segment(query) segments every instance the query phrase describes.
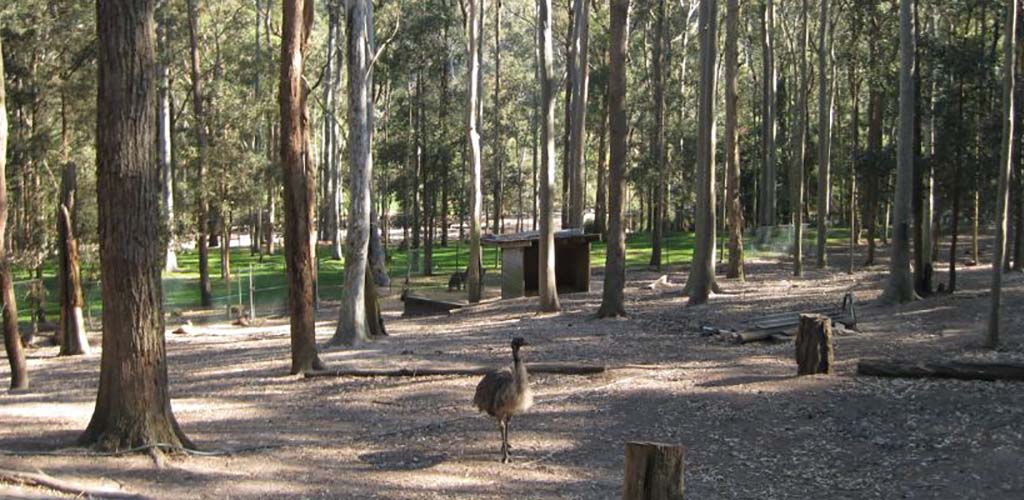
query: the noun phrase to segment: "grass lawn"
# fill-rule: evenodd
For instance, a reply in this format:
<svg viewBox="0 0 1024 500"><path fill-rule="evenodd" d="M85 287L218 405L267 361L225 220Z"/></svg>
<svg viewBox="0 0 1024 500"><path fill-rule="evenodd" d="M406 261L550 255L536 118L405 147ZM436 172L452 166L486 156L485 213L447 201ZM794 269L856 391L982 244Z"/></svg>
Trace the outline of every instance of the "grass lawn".
<svg viewBox="0 0 1024 500"><path fill-rule="evenodd" d="M250 255L248 248L234 248L231 252L232 279L229 291L220 276L220 249L211 249L210 256L211 285L216 309L239 302L240 284L242 302L248 305L248 283L250 265L258 310L285 305L287 294L283 253L263 257ZM200 300L199 290L198 253L182 252L177 256L181 272L163 274L165 310L198 308ZM467 247L452 239L448 247L438 247L433 250L434 277L414 275L411 280L411 287L445 287L448 275L456 269L465 269L467 261ZM330 249L322 245L318 252L320 297L328 299L339 298L343 277L343 262L329 259ZM693 259L694 233L667 233L666 246L663 250L663 265L685 264ZM630 234L627 241L627 268L646 268L651 252L651 235L647 233ZM55 262L48 262L43 271L43 282L48 291L47 318L56 323L59 313ZM98 315L101 308L99 282L87 278L100 275L95 269L83 268L83 292L92 315ZM27 272L15 270L16 292L19 302L19 319L26 322L31 320L25 297L30 283ZM409 252L393 250L389 270L398 287L406 272ZM752 234L745 235L747 257L783 253L787 242L777 241L758 251L751 245ZM500 270L500 254L497 248L484 246L484 263L490 272ZM604 267L607 245L602 241L593 243L592 261L593 267ZM847 228L832 228L829 233L829 245L846 245L850 233ZM806 248L813 248L817 233L811 229L806 232ZM421 266L423 257L421 248L420 253Z"/></svg>

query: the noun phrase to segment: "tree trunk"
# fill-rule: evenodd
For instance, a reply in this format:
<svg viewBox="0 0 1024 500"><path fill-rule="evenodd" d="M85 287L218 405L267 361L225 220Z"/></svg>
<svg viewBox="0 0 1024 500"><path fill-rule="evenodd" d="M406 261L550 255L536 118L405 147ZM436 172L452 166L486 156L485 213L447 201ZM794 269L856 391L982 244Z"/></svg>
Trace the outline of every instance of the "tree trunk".
<svg viewBox="0 0 1024 500"><path fill-rule="evenodd" d="M717 17L716 0L701 0L699 18L701 66L700 91L698 110L697 165L696 245L688 279L684 290L689 297L689 304L696 305L706 303L711 292L716 288L714 255L716 242L715 141L715 121Z"/></svg>
<svg viewBox="0 0 1024 500"><path fill-rule="evenodd" d="M738 111L738 45L740 6L739 0L727 0L727 18L725 56L725 70L726 76L725 93L726 110L725 143L727 178L727 203L729 230L729 259L726 277L744 279L744 266L742 233L744 224L740 182L741 178L741 168L737 133Z"/></svg>
<svg viewBox="0 0 1024 500"><path fill-rule="evenodd" d="M481 301L483 289L481 270L482 266L481 243L481 214L483 201L482 182L481 138L479 118L480 80L481 64L479 47L482 43L480 35L483 18L483 7L478 0L469 0L468 49L469 62L467 66L468 103L467 108L468 117L467 138L470 148L470 168L471 172L469 189L471 201L470 216L470 241L467 277L468 302L475 303Z"/></svg>
<svg viewBox="0 0 1024 500"><path fill-rule="evenodd" d="M668 174L665 163L666 154L665 131L665 120L666 52L668 48L667 22L665 8L665 0L658 0L656 5L655 24L655 38L652 57L655 117L654 145L655 172L659 180ZM648 265L660 271L661 262L663 231L664 223L662 218L665 201L661 181L654 186L651 206L652 242L652 254Z"/></svg>
<svg viewBox="0 0 1024 500"><path fill-rule="evenodd" d="M8 122L6 109L5 76L3 61L2 38L0 36L0 302L2 302L2 318L5 349L11 371L11 389L27 389L29 384L26 360L18 326L18 314L10 267L10 260L8 255L9 241L6 233L8 218L8 200L6 182L6 168L8 133Z"/></svg>
<svg viewBox="0 0 1024 500"><path fill-rule="evenodd" d="M623 500L682 500L684 496L684 447L659 443L626 442Z"/></svg>
<svg viewBox="0 0 1024 500"><path fill-rule="evenodd" d="M569 149L570 167L567 172L571 172L570 186L569 221L568 228L584 228L585 190L586 114L587 113L589 68L588 62L589 48L589 14L590 2L586 0L574 0L572 53L573 58L569 63L575 66L571 74L574 78L572 85L572 119L570 123L570 139L567 145Z"/></svg>
<svg viewBox="0 0 1024 500"><path fill-rule="evenodd" d="M330 147L323 152L326 162L327 178L325 183L327 188L326 198L327 218L326 230L331 243L331 259L340 260L343 255L343 245L340 224L341 195L342 191L339 156L343 148L339 144L339 125L337 117L338 101L338 88L341 83L342 67L344 60L340 47L343 34L341 23L340 6L332 2L329 7L329 29L333 43L328 45L328 68L325 77L325 98L328 104L325 121L325 134Z"/></svg>
<svg viewBox="0 0 1024 500"><path fill-rule="evenodd" d="M607 239L608 197L607 161L608 151L607 135L608 131L608 95L606 89L602 103L598 134L599 138L597 173L597 187L595 209L595 232L601 235L603 239Z"/></svg>
<svg viewBox="0 0 1024 500"><path fill-rule="evenodd" d="M819 23L818 50L819 104L818 150L817 237L817 266L824 269L827 265L827 243L831 197L830 161L831 153L831 136L833 105L827 76L830 40L828 39L829 15L829 0L821 0Z"/></svg>
<svg viewBox="0 0 1024 500"><path fill-rule="evenodd" d="M986 342L989 347L996 347L999 343L1002 326L1001 313L1001 296L1006 246L1007 221L1009 216L1010 188L1010 180L1012 169L1014 124L1014 103L1016 38L1017 34L1017 0L1008 0L1004 34L1004 64L1003 91L1002 142L1000 150L1000 156L995 227L996 231L993 246L993 256L991 302Z"/></svg>
<svg viewBox="0 0 1024 500"><path fill-rule="evenodd" d="M890 303L903 303L915 299L915 294L910 264L911 258L910 233L913 216L911 204L912 198L914 158L913 145L914 110L914 83L912 73L914 62L914 48L912 0L900 0L900 67L899 134L897 158L897 176L895 198L893 205L894 217L894 232L892 240L889 278L881 300Z"/></svg>
<svg viewBox="0 0 1024 500"><path fill-rule="evenodd" d="M496 0L494 7L495 13L494 46L495 69L494 74L495 78L493 99L494 105L492 139L492 149L494 157L492 161L494 176L492 182L493 220L492 233L500 235L503 231L502 215L503 209L503 169L505 158L505 146L502 132L501 103L501 16L502 0Z"/></svg>
<svg viewBox="0 0 1024 500"><path fill-rule="evenodd" d="M288 293L292 361L290 373L298 374L321 368L316 346L314 301L315 293L315 259L312 242L312 232L315 216L315 172L309 146L310 123L306 103L309 91L303 79L304 53L314 15L312 0L283 0L283 7L281 63L279 88L280 130L280 159L283 171L285 224L285 260L289 286Z"/></svg>
<svg viewBox="0 0 1024 500"><path fill-rule="evenodd" d="M610 151L608 190L609 201L606 263L602 301L598 314L599 318L625 316L624 299L626 238L623 223L625 194L626 190L625 175L628 152L627 138L629 125L625 108L626 102L627 69L626 62L628 47L628 22L629 0L610 0L610 18L607 102Z"/></svg>
<svg viewBox="0 0 1024 500"><path fill-rule="evenodd" d="M200 67L200 57L198 43L199 18L196 0L188 0L188 14L189 20L193 110L193 125L197 143L196 174L195 180L196 184L197 216L197 243L199 259L201 306L208 307L212 306L212 298L209 271L209 253L207 237L209 222L209 208L205 193L205 163L207 144L207 135L205 127L205 117L203 106L202 81Z"/></svg>
<svg viewBox="0 0 1024 500"><path fill-rule="evenodd" d="M172 162L171 95L169 70L170 54L167 32L166 19L161 19L158 28L158 47L159 53L157 69L159 80L158 115L158 162L162 180L163 213L164 219L163 226L167 236L166 243L164 271L169 272L175 272L179 271L177 262L174 213L173 179Z"/></svg>
<svg viewBox="0 0 1024 500"><path fill-rule="evenodd" d="M762 98L762 173L760 195L760 206L758 211L760 219L759 224L763 227L776 225L776 185L777 181L775 141L776 137L775 108L777 78L775 72L773 48L774 36L774 0L765 0L762 19L762 57L763 61Z"/></svg>
<svg viewBox="0 0 1024 500"><path fill-rule="evenodd" d="M164 335L161 277L163 256L160 241L161 214L160 173L152 156L156 119L154 0L125 3L101 0L97 1L98 60L99 87L97 105L103 112L97 114L97 183L100 256L104 313L102 319L103 336L99 388L93 417L79 442L106 450L120 450L159 443L175 446L193 446L177 425L170 405Z"/></svg>
<svg viewBox="0 0 1024 500"><path fill-rule="evenodd" d="M962 194L954 186L951 191L952 198L951 231L951 240L949 254L948 288L946 292L951 293L955 292L956 286L957 270L956 266L957 262L957 250L959 234L959 222L961 210L961 202ZM959 174L959 158L954 167L953 179L957 179Z"/></svg>
<svg viewBox="0 0 1024 500"><path fill-rule="evenodd" d="M90 348L86 336L83 314L84 301L81 289L78 249L74 234L74 220L76 212L76 199L77 169L74 163L68 162L63 169L60 203L58 209L58 225L57 229L60 255L58 279L61 305L60 322L58 333L60 340L60 355L70 355L89 354Z"/></svg>
<svg viewBox="0 0 1024 500"><path fill-rule="evenodd" d="M792 138L792 163L790 171L790 202L791 218L793 230L792 253L794 261L794 276L801 276L803 269L803 221L804 195L805 183L804 178L806 146L807 114L807 95L809 90L807 50L808 40L808 25L807 18L809 9L808 0L803 0L800 15L801 23L798 54L799 60L799 89L796 101L795 119L796 125Z"/></svg>
<svg viewBox="0 0 1024 500"><path fill-rule="evenodd" d="M540 197L540 228L538 274L539 290L539 303L541 312L554 312L560 310L555 272L555 254L553 206L553 193L555 189L555 170L554 165L555 151L553 134L554 130L554 95L552 23L551 0L538 0L538 42L541 49L540 58L540 81L542 101L543 119L541 132L542 154Z"/></svg>
<svg viewBox="0 0 1024 500"><path fill-rule="evenodd" d="M831 319L828 315L808 314L801 314L799 326L795 341L796 351L796 359L798 367L798 375L829 374L833 373L833 334L831 326Z"/></svg>

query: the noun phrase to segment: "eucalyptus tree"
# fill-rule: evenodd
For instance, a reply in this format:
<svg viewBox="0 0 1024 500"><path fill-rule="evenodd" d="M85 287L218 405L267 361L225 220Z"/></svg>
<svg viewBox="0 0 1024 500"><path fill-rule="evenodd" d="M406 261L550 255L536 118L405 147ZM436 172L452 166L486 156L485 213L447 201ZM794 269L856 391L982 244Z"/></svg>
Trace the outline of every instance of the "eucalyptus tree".
<svg viewBox="0 0 1024 500"><path fill-rule="evenodd" d="M8 198L6 176L8 125L5 84L6 76L4 71L2 37L0 37L0 302L2 302L2 317L5 349L11 369L11 389L27 389L29 381L25 356L17 321L18 315L7 244Z"/></svg>
<svg viewBox="0 0 1024 500"><path fill-rule="evenodd" d="M553 50L551 0L538 0L538 21L537 26L540 61L539 83L541 88L542 118L541 134L542 152L540 175L540 213L539 222L540 228L538 274L540 311L545 312L554 312L560 310L555 273L555 254L553 204L553 193L555 189L554 104Z"/></svg>
<svg viewBox="0 0 1024 500"><path fill-rule="evenodd" d="M743 210L741 196L741 180L740 153L737 134L738 120L738 76L739 68L738 57L739 53L738 46L740 7L740 0L727 0L725 59L725 103L726 107L725 144L727 179L727 207L729 231L729 256L727 277L744 280L743 238Z"/></svg>

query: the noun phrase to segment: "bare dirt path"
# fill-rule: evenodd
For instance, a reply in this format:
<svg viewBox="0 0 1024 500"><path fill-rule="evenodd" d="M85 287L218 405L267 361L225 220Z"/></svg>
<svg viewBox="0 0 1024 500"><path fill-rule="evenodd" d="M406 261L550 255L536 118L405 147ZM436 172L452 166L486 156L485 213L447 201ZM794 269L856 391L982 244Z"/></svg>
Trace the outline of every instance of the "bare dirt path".
<svg viewBox="0 0 1024 500"><path fill-rule="evenodd" d="M1024 383L887 380L854 376L856 359L869 356L1024 359L1024 275L1007 277L1008 346L995 354L978 348L988 304L988 266L961 268L959 293L896 307L876 307L868 304L879 294L884 266L845 275L845 263L837 255L829 271L809 270L804 278L792 279L786 263L753 262L746 283L722 282L731 294L713 297L708 305L689 308L675 291L642 289L661 273L631 272L627 294L631 319L604 321L592 317L600 301L600 272L592 293L563 296L563 314L537 317L532 299L503 302L449 317L402 319L389 304L389 339L355 349L326 351L322 357L333 367L399 368L411 366L507 363L509 338L521 334L533 344L524 352L530 361L605 363L615 369L598 376L534 376L537 406L511 424L514 464L501 466L497 426L470 408L476 377L298 379L287 375L287 326L276 320L254 329L211 323L186 336L167 335L174 411L187 433L204 449L266 448L229 456L169 457L160 469L145 455L118 457L77 456L72 449L59 456L0 456L0 468L36 471L94 486L119 488L157 498L615 498L620 496L624 441L649 439L686 445L686 487L689 498L1024 498ZM91 415L98 374L98 356L56 359L54 347L31 350L32 392L0 395L0 449L10 451L57 450L71 446ZM785 342L730 345L699 335L704 323L724 326L770 312L804 310L833 304L852 289L862 304L861 333L836 338L837 375L795 378L792 344ZM35 498L57 496L48 490L0 484L0 496ZM317 336L325 342L332 333L334 311L324 311ZM686 280L681 268L668 274L675 284Z"/></svg>

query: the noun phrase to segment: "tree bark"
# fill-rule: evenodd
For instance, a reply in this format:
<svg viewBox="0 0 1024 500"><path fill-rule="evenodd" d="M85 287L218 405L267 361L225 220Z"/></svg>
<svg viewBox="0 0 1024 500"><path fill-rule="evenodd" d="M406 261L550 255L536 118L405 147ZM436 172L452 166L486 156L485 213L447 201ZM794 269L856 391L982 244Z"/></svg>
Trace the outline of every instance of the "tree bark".
<svg viewBox="0 0 1024 500"><path fill-rule="evenodd" d="M741 175L740 154L737 134L738 112L738 46L740 5L739 0L727 0L727 18L725 56L725 70L726 76L725 93L726 108L725 143L727 178L727 203L729 230L729 258L726 277L744 280L743 234L743 210L741 196Z"/></svg>
<svg viewBox="0 0 1024 500"><path fill-rule="evenodd" d="M626 241L623 223L625 194L626 190L625 175L628 152L627 136L629 126L625 107L626 103L628 32L629 0L610 0L610 18L607 102L610 151L608 190L609 201L608 214L607 249L604 286L598 317L622 317L626 315L624 306L625 262Z"/></svg>
<svg viewBox="0 0 1024 500"><path fill-rule="evenodd" d="M629 0L611 0L609 11L611 22L608 37L608 88L607 92L609 159L608 168L608 243L604 266L604 289L601 296L601 306L597 313L598 318L617 318L626 316L626 307L623 295L626 284L626 233L623 221L626 193L626 164L629 153L629 122L626 112L626 93L627 71L626 60L629 36Z"/></svg>
<svg viewBox="0 0 1024 500"><path fill-rule="evenodd" d="M552 195L555 189L554 108L553 50L551 0L538 0L538 42L541 48L540 59L540 81L542 101L543 119L541 132L542 154L540 197L540 228L538 274L539 288L539 304L541 312L555 312L560 310L555 271L554 210Z"/></svg>
<svg viewBox="0 0 1024 500"><path fill-rule="evenodd" d="M193 125L197 143L196 174L195 180L196 184L197 220L197 243L199 258L200 284L201 305L209 308L212 304L212 298L209 271L209 245L207 237L209 222L209 207L205 192L205 163L207 144L207 134L205 126L205 116L203 106L202 81L200 66L200 57L198 43L199 20L196 0L188 0L188 10L190 37L190 62L192 81L193 115Z"/></svg>
<svg viewBox="0 0 1024 500"><path fill-rule="evenodd" d="M689 305L697 305L706 303L710 294L716 288L714 255L716 242L715 144L715 121L717 17L716 0L701 0L699 18L700 47L701 61L700 94L698 106L697 164L696 245L688 279L684 291L689 297Z"/></svg>
<svg viewBox="0 0 1024 500"><path fill-rule="evenodd" d="M601 235L603 239L607 239L608 215L608 175L607 171L608 147L607 137L608 129L608 94L606 89L602 101L598 134L599 138L598 151L597 178L597 190L595 198L595 232Z"/></svg>
<svg viewBox="0 0 1024 500"><path fill-rule="evenodd" d="M943 361L925 362L906 360L872 359L859 360L857 367L857 374L862 375L895 378L938 378L968 380L983 380L988 381L1003 380L1024 381L1024 365L1017 363L995 363L973 362Z"/></svg>
<svg viewBox="0 0 1024 500"><path fill-rule="evenodd" d="M153 157L156 112L154 0L127 2L98 0L96 14L98 37L98 109L104 111L97 114L97 183L100 256L104 313L102 317L103 334L99 389L92 418L79 443L113 451L158 443L193 447L177 424L170 405L164 335L161 276L163 256L160 241L161 213L161 176Z"/></svg>
<svg viewBox="0 0 1024 500"><path fill-rule="evenodd" d="M337 345L355 345L372 339L366 305L369 292L366 287L369 262L368 258L372 204L370 194L370 184L372 177L371 135L372 131L372 83L370 79L370 63L373 55L367 41L372 35L372 7L367 0L353 0L348 2L346 21L347 27L349 104L348 108L349 134L350 189L349 222L346 242L345 275L343 297L338 326L330 343Z"/></svg>
<svg viewBox="0 0 1024 500"><path fill-rule="evenodd" d="M158 49L159 53L157 71L159 79L158 118L158 162L162 178L163 213L164 219L163 227L166 234L165 242L166 248L164 270L168 272L179 272L177 261L174 215L174 189L172 162L171 95L169 70L170 52L168 39L166 14L163 14L158 25Z"/></svg>
<svg viewBox="0 0 1024 500"><path fill-rule="evenodd" d="M569 228L583 228L585 208L585 179L586 121L588 93L589 67L588 63L589 49L589 16L590 0L574 0L572 53L574 69L571 74L574 78L572 85L572 119L570 125L569 151L571 179L570 178Z"/></svg>
<svg viewBox="0 0 1024 500"><path fill-rule="evenodd" d="M912 0L900 0L900 64L899 135L897 157L897 176L895 198L893 205L894 233L892 238L890 268L889 278L881 298L884 303L903 303L913 300L916 295L913 282L910 263L911 257L910 234L913 215L911 207L912 198L914 158L913 145L914 110L914 83L912 73L914 62L914 48Z"/></svg>
<svg viewBox="0 0 1024 500"><path fill-rule="evenodd" d="M798 53L799 61L799 88L796 101L795 119L796 125L792 138L792 162L790 172L790 206L793 235L792 246L792 253L794 261L794 276L801 276L803 272L803 220L804 192L805 184L804 179L806 144L807 114L807 95L809 91L807 50L808 40L808 23L807 18L809 9L808 0L803 0L800 17L801 23Z"/></svg>
<svg viewBox="0 0 1024 500"><path fill-rule="evenodd" d="M10 267L10 259L8 253L8 236L6 231L8 218L8 201L6 181L6 168L8 133L8 121L6 109L5 76L3 61L2 37L0 37L0 301L2 301L2 318L5 349L11 371L11 383L10 388L14 390L27 389L29 384L26 360L17 321L18 314Z"/></svg>
<svg viewBox="0 0 1024 500"><path fill-rule="evenodd" d="M995 347L999 344L1002 327L1001 308L1001 298L1005 253L1007 246L1007 222L1009 217L1010 185L1013 155L1014 117L1015 61L1017 37L1017 0L1008 0L1004 33L1004 60L1002 130L997 196L997 205L995 225L996 230L994 239L990 312L988 322L986 344L990 347Z"/></svg>
<svg viewBox="0 0 1024 500"><path fill-rule="evenodd" d="M469 0L469 22L468 27L469 35L467 74L468 98L467 111L468 115L467 136L470 152L470 183L468 187L470 194L470 240L467 276L468 301L475 304L481 300L483 289L481 270L482 265L481 244L481 216L483 200L482 183L482 170L480 125L479 120L480 79L481 66L479 45L483 43L479 36L483 19L483 7L479 0Z"/></svg>
<svg viewBox="0 0 1024 500"><path fill-rule="evenodd" d="M503 170L505 159L505 145L502 131L501 104L501 18L502 0L495 0L494 8L495 12L494 46L495 69L494 74L495 78L493 99L494 105L492 139L492 149L494 157L492 161L494 176L492 182L493 220L492 233L499 234L503 232L502 214L503 210L503 181L504 174Z"/></svg>
<svg viewBox="0 0 1024 500"><path fill-rule="evenodd" d="M77 169L74 163L69 162L63 168L60 203L58 209L58 225L57 229L60 255L58 280L61 306L60 321L58 335L61 340L59 355L72 355L89 354L90 348L86 335L83 314L84 299L81 291L78 247L74 234L74 216L76 212L76 199Z"/></svg>
<svg viewBox="0 0 1024 500"><path fill-rule="evenodd" d="M309 91L303 79L304 53L314 15L312 0L283 0L282 41L279 91L280 129L280 158L284 183L285 233L284 237L286 272L288 277L288 292L291 346L291 374L298 374L321 368L316 346L314 298L315 294L315 260L312 237L315 215L315 170L308 146L310 122L306 104Z"/></svg>
<svg viewBox="0 0 1024 500"><path fill-rule="evenodd" d="M658 0L656 5L655 24L655 39L652 52L653 86L655 114L654 121L655 128L653 141L656 176L660 179L668 174L665 163L666 155L665 126L665 118L666 54L668 47L667 23L665 8L665 0ZM653 190L651 203L652 245L652 254L648 266L661 270L661 260L664 222L662 217L665 200L661 182L657 182Z"/></svg>
<svg viewBox="0 0 1024 500"><path fill-rule="evenodd" d="M658 443L626 442L623 500L682 500L684 496L684 447Z"/></svg>
<svg viewBox="0 0 1024 500"><path fill-rule="evenodd" d="M829 374L833 373L833 336L830 317L826 315L810 314L801 314L799 326L795 341L795 349L798 368L798 375Z"/></svg>
<svg viewBox="0 0 1024 500"><path fill-rule="evenodd" d="M759 224L763 227L776 225L776 185L777 181L775 144L776 134L775 112L776 108L775 96L777 83L774 61L774 0L764 0L762 23L762 57L763 61L762 98L762 174L760 186Z"/></svg>
<svg viewBox="0 0 1024 500"><path fill-rule="evenodd" d="M828 265L827 252L827 243L831 198L831 168L830 164L831 152L831 132L833 117L833 104L827 76L831 41L828 39L829 17L829 0L821 0L818 43L819 111L818 140L817 229L817 267L824 268Z"/></svg>

